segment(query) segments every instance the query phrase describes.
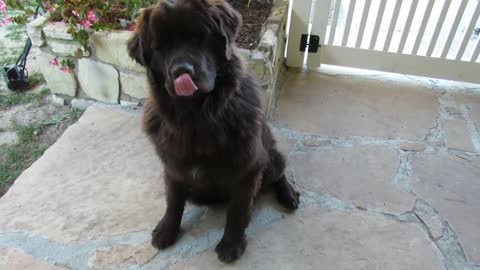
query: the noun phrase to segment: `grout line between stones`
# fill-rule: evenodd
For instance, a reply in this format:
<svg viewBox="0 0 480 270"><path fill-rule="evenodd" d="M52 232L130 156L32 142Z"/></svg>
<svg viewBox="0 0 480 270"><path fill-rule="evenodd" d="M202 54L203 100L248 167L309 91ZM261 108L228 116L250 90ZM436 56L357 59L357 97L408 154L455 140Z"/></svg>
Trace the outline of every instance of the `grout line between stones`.
<svg viewBox="0 0 480 270"><path fill-rule="evenodd" d="M400 189L406 192L411 193L412 189L410 179L412 168L410 161L410 156L412 155L411 153L400 150L399 151L400 163L396 174L393 178L393 183L397 185Z"/></svg>
<svg viewBox="0 0 480 270"><path fill-rule="evenodd" d="M418 222L428 235L431 241L437 246L438 250L442 253L445 266L447 270L469 270L473 269L467 260L463 249L457 234L446 219L433 207L426 201L416 196L417 198L414 209L412 211L415 215ZM430 229L416 213L421 212L428 215L432 218L439 220L442 224L443 234L439 239L435 239L432 235Z"/></svg>
<svg viewBox="0 0 480 270"><path fill-rule="evenodd" d="M459 106L463 116L466 121L467 125L468 128L472 138L472 142L476 152L480 152L480 134L476 127L474 122L473 122L469 116L469 113L467 107L464 105L460 105L462 106Z"/></svg>

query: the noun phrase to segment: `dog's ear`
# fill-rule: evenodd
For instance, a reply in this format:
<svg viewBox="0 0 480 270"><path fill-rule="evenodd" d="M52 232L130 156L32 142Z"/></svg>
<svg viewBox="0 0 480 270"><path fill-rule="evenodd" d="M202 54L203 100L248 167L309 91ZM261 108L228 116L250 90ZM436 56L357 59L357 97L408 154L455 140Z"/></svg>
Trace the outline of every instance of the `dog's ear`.
<svg viewBox="0 0 480 270"><path fill-rule="evenodd" d="M147 34L152 8L146 8L141 10L140 10L139 14L136 19L135 31L133 37L129 41L127 47L129 55L132 58L138 63L144 66L146 65L145 59L149 59L146 57L150 50L148 46L146 48L145 44L148 44L146 38L147 38Z"/></svg>
<svg viewBox="0 0 480 270"><path fill-rule="evenodd" d="M242 18L240 14L227 2L222 0L206 0L210 6L211 15L215 22L216 23L218 32L224 37L225 41L225 55L227 60L231 60L232 53L235 47L235 40L242 25Z"/></svg>

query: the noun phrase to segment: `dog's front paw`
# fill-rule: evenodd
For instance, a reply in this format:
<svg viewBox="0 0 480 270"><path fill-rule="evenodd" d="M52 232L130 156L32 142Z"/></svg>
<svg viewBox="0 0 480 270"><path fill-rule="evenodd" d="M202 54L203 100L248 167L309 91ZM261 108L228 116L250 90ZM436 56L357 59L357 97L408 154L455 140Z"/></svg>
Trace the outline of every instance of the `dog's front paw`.
<svg viewBox="0 0 480 270"><path fill-rule="evenodd" d="M216 247L215 250L218 256L219 260L226 263L230 263L240 258L244 252L246 248L247 243L245 239L243 237L242 240L235 242L225 241L227 240L222 239Z"/></svg>
<svg viewBox="0 0 480 270"><path fill-rule="evenodd" d="M173 224L166 219L164 218L158 224L152 233L152 245L157 248L160 249L164 249L170 246L175 242L177 237L179 233L179 227Z"/></svg>

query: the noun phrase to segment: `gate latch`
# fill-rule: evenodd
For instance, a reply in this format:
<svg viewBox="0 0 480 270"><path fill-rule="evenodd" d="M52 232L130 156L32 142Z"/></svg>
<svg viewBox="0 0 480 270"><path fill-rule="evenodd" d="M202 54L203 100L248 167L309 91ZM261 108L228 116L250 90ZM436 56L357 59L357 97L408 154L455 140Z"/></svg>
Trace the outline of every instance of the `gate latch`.
<svg viewBox="0 0 480 270"><path fill-rule="evenodd" d="M308 44L308 52L312 53L316 53L321 45L319 43L320 40L319 36L315 35L302 34L301 38L300 51L304 53ZM308 41L307 42L308 37L310 37Z"/></svg>

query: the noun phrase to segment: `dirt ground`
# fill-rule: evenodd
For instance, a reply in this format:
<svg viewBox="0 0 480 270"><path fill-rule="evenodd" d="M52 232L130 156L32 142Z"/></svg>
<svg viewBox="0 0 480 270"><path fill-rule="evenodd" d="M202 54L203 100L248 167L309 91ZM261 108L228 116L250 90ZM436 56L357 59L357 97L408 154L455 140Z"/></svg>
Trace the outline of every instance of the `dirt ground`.
<svg viewBox="0 0 480 270"><path fill-rule="evenodd" d="M233 7L242 14L243 20L243 26L237 38L237 45L242 48L249 49L255 48L258 44L260 37L260 32L263 24L266 20L270 14L272 7L273 3L266 3L269 1L264 1L250 0L252 1L244 0L229 0Z"/></svg>
<svg viewBox="0 0 480 270"><path fill-rule="evenodd" d="M67 127L78 119L82 112L68 107L58 107L51 104L49 90L40 72L36 59L38 54L38 50L32 49L29 55L27 63L27 69L29 73L29 89L25 92L13 92L8 89L2 77L0 85L0 197L5 194L14 181L22 171L30 166L52 143L56 141ZM0 65L12 65L16 60L23 50L27 38L24 26L14 25L0 26Z"/></svg>

